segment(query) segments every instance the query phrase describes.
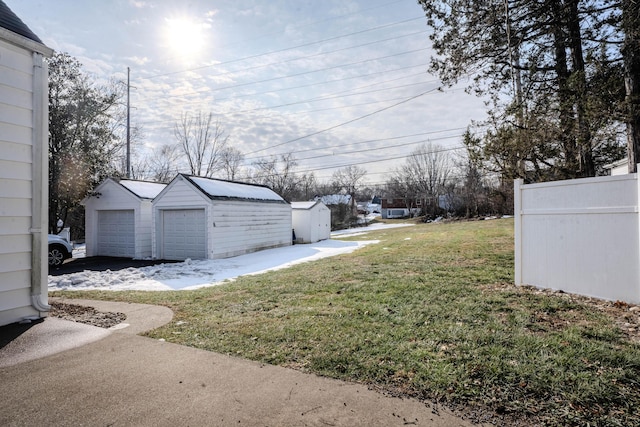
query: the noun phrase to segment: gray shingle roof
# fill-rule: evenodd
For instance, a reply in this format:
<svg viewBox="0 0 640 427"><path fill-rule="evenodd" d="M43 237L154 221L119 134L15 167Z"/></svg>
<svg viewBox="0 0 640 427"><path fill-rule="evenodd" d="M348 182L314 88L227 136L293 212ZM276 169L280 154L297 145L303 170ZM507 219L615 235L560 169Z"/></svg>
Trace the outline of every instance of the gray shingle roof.
<svg viewBox="0 0 640 427"><path fill-rule="evenodd" d="M42 44L42 42L36 34L31 31L13 11L1 0L0 1L0 27L4 28L27 38L34 41Z"/></svg>

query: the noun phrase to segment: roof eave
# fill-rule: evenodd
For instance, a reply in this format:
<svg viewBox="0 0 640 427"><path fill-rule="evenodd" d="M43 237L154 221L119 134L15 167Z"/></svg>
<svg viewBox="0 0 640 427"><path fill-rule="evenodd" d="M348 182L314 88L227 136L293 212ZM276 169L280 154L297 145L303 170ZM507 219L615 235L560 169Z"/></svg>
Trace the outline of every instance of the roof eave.
<svg viewBox="0 0 640 427"><path fill-rule="evenodd" d="M284 204L288 204L287 200L263 199L252 198L246 197L239 197L219 196L211 195L201 190L203 194L212 200L238 201L245 202L267 203Z"/></svg>
<svg viewBox="0 0 640 427"><path fill-rule="evenodd" d="M40 53L46 57L52 57L54 50L44 45L7 29L0 27L0 38L6 41L19 47L28 49L34 52Z"/></svg>

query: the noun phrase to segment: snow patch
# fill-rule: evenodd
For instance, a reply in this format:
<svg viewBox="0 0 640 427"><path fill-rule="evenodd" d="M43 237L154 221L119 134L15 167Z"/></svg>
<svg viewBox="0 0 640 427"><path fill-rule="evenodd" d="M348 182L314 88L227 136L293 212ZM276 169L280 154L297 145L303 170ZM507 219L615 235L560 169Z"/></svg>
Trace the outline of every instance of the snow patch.
<svg viewBox="0 0 640 427"><path fill-rule="evenodd" d="M183 262L157 265L137 268L129 268L118 271L86 271L57 276L48 276L49 290L187 290L218 285L243 275L251 275L284 268L301 263L352 252L366 245L377 243L377 240L352 242L333 240L326 240L313 244L297 245L260 251L227 259L213 260L194 260L188 259Z"/></svg>
<svg viewBox="0 0 640 427"><path fill-rule="evenodd" d="M379 240L354 241L326 240L315 243L289 246L260 251L231 258L214 260L195 260L189 259L179 263L160 264L137 268L129 268L117 271L86 271L48 277L49 289L53 291L58 290L144 290L154 291L165 290L187 290L218 285L244 275L253 275L289 267L301 263L352 252L367 245L379 243ZM371 226L339 231L331 234L337 236L353 236L367 232L407 226L412 224L375 224ZM74 258L84 257L84 245L78 245L74 251Z"/></svg>

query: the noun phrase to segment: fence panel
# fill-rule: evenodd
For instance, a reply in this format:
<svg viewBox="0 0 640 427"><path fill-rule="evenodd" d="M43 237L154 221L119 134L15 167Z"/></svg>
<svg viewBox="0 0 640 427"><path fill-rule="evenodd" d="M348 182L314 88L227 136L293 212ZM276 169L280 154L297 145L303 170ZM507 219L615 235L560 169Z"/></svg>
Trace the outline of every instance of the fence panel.
<svg viewBox="0 0 640 427"><path fill-rule="evenodd" d="M514 187L515 195L515 256L516 284L556 289L611 300L619 300L640 304L640 233L638 208L639 192L637 173L621 176L603 177L524 185L522 180L516 180Z"/></svg>

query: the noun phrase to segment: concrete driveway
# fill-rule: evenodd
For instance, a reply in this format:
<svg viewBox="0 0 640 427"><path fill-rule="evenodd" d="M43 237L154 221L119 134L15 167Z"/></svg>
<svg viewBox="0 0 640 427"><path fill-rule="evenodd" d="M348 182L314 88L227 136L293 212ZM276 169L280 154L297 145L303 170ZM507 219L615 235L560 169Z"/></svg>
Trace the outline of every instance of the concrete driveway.
<svg viewBox="0 0 640 427"><path fill-rule="evenodd" d="M0 350L0 426L56 425L61 426L251 426L471 426L471 423L444 410L410 399L387 397L364 386L320 377L285 368L267 365L143 337L137 334L169 322L172 314L168 308L135 304L73 300L74 304L91 305L102 311L114 311L127 313L127 322L107 331L58 319L48 319L17 332L8 327L0 327L0 335L11 337Z"/></svg>

